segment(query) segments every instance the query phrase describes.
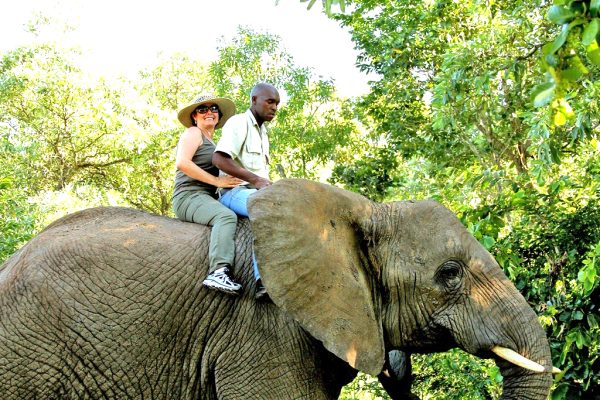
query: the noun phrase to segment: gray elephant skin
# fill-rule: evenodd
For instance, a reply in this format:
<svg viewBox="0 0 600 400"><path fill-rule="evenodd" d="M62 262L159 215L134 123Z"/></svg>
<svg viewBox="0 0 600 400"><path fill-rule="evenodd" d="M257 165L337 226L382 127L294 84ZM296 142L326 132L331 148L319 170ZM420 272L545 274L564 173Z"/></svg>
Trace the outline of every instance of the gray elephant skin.
<svg viewBox="0 0 600 400"><path fill-rule="evenodd" d="M495 359L504 377L503 399L546 399L551 385L551 362L548 342L535 314L492 257L447 209L433 201L376 203L354 193L323 184L302 180L282 180L254 195L249 201L250 218L238 224L235 276L245 287L237 298L201 286L207 270L209 228L125 208L95 208L71 214L51 224L5 262L0 274L0 399L334 399L359 370L378 376L386 364L386 355L397 351L429 353L457 347L477 356ZM251 266L252 241L259 265L272 301L255 301ZM541 370L532 371L496 356L496 348L509 349L540 365ZM405 398L406 390L396 390L393 379L383 383L395 399Z"/></svg>

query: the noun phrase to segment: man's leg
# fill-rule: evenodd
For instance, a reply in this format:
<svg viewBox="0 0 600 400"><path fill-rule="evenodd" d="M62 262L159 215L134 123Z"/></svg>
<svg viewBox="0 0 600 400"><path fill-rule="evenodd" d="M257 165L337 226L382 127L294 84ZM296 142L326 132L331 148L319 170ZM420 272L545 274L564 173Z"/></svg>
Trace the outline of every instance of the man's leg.
<svg viewBox="0 0 600 400"><path fill-rule="evenodd" d="M220 197L219 201L227 207L234 211L237 214L241 216L248 217L247 202L249 196L253 194L258 190L252 189L240 186L227 191L224 195Z"/></svg>
<svg viewBox="0 0 600 400"><path fill-rule="evenodd" d="M232 210L237 214L241 216L248 217L247 202L248 198L258 190L256 189L251 189L243 187L237 187L228 191L218 199L220 202ZM252 252L253 273L256 281L257 281L257 297L259 298L265 295L266 291L262 283L260 274L255 257L254 252Z"/></svg>

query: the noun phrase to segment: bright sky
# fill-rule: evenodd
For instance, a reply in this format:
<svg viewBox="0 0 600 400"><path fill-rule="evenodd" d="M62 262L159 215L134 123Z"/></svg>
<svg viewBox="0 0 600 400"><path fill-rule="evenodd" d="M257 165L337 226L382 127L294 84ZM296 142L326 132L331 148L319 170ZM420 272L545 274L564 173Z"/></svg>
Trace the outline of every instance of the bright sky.
<svg viewBox="0 0 600 400"><path fill-rule="evenodd" d="M0 16L0 52L30 42L32 37L24 31L26 23L31 20L34 12L49 16L57 16L77 26L77 30L60 39L62 43L80 45L85 54L87 67L106 73L130 74L142 68L153 65L159 51L168 54L178 51L187 52L190 57L208 61L215 60L217 40L222 37L230 41L239 25L280 36L284 48L294 59L296 65L313 69L315 74L334 79L340 96L353 96L366 93L368 77L355 67L357 53L347 31L321 13L320 0L310 10L299 0L274 0L84 0L3 0Z"/></svg>

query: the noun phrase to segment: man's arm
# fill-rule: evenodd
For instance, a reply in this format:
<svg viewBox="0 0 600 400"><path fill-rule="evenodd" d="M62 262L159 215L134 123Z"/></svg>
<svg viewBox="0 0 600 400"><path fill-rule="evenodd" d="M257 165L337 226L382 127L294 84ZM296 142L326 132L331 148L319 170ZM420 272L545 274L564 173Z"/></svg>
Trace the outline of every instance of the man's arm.
<svg viewBox="0 0 600 400"><path fill-rule="evenodd" d="M272 183L267 179L261 177L243 168L233 161L231 157L226 153L216 150L212 157L212 163L220 170L227 174L241 179L248 182L257 189L260 189L270 185Z"/></svg>

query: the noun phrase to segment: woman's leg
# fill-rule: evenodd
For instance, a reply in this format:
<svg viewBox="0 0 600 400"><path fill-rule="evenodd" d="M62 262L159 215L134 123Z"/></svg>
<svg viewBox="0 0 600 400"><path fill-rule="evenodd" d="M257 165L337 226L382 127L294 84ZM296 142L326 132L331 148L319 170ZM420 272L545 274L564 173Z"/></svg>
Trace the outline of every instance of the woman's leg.
<svg viewBox="0 0 600 400"><path fill-rule="evenodd" d="M235 253L235 246L234 242L237 223L237 217L234 212L221 204L209 195L201 192L195 192L191 191L188 193L182 193L173 200L174 209L176 216L184 221L207 225L212 227L210 238L209 251L209 273L215 272L219 268L232 266L234 261Z"/></svg>

